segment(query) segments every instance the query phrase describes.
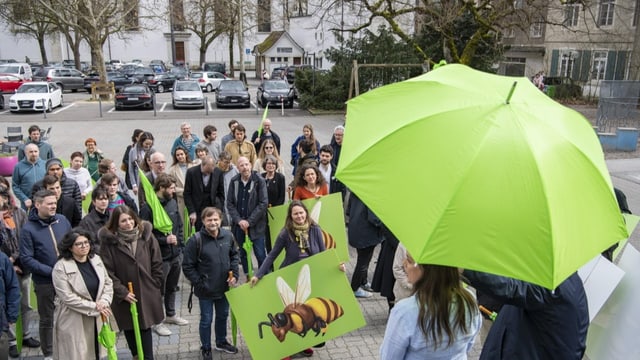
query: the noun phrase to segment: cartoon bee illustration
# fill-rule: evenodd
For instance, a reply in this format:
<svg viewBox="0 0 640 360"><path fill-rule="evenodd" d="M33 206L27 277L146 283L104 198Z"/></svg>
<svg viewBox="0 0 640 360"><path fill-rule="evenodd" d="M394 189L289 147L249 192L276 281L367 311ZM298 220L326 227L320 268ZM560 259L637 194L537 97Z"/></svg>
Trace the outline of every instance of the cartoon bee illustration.
<svg viewBox="0 0 640 360"><path fill-rule="evenodd" d="M290 331L304 338L309 330L313 330L317 337L321 332L323 337L327 330L328 324L336 320L344 314L343 308L333 300L321 297L316 297L309 299L311 292L310 270L309 265L305 264L301 269L298 276L297 285L295 293L281 277L277 278L276 282L279 294L285 307L283 311L274 315L270 313L268 315L269 321L260 322L258 325L259 335L262 340L263 337L262 326L270 326L273 333L280 342L284 342L286 334Z"/></svg>
<svg viewBox="0 0 640 360"><path fill-rule="evenodd" d="M324 244L326 249L336 248L336 244L334 239L332 235L323 229L321 229ZM319 221L322 205L322 201L318 200L315 204L310 213L310 217L317 223L319 223Z"/></svg>

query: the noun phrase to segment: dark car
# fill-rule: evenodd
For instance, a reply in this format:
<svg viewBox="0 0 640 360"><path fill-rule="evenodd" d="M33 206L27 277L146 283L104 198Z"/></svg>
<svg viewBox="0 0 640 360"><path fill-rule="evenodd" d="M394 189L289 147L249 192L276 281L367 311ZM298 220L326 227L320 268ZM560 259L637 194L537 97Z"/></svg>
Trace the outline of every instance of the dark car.
<svg viewBox="0 0 640 360"><path fill-rule="evenodd" d="M204 64L203 62L201 69L206 72L217 72L226 75L226 65L225 63L215 62L205 62Z"/></svg>
<svg viewBox="0 0 640 360"><path fill-rule="evenodd" d="M154 78L156 74L154 70L149 67L139 67L135 69L134 70L133 74L129 76L133 78L135 83L148 83L148 81Z"/></svg>
<svg viewBox="0 0 640 360"><path fill-rule="evenodd" d="M247 86L241 80L223 80L218 86L215 91L216 93L216 106L218 107L233 106L250 107L250 97Z"/></svg>
<svg viewBox="0 0 640 360"><path fill-rule="evenodd" d="M286 69L286 67L278 67L273 69L271 74L270 79L285 79Z"/></svg>
<svg viewBox="0 0 640 360"><path fill-rule="evenodd" d="M136 108L153 109L155 102L155 95L151 89L145 84L132 84L124 87L115 97L115 109L118 110L130 108Z"/></svg>
<svg viewBox="0 0 640 360"><path fill-rule="evenodd" d="M106 72L107 78L107 82L113 82L116 93L117 92L121 91L124 86L128 85L133 84L133 79L128 77L120 72L112 71ZM91 92L91 87L93 83L99 81L99 74L94 72L86 76L84 82L84 87L87 92Z"/></svg>
<svg viewBox="0 0 640 360"><path fill-rule="evenodd" d="M60 87L62 91L67 90L74 92L78 90L84 89L84 74L77 70L72 68L58 67L41 67L33 75L33 81L44 81L56 83Z"/></svg>
<svg viewBox="0 0 640 360"><path fill-rule="evenodd" d="M161 73L156 75L152 78L148 80L147 79L147 83L151 89L158 93L162 93L168 90L173 88L174 84L177 79L175 75L170 73Z"/></svg>
<svg viewBox="0 0 640 360"><path fill-rule="evenodd" d="M289 85L287 81L283 80L264 80L258 87L256 99L262 107L266 107L268 104L271 105L281 106L284 102L284 107L293 108L294 94L293 86Z"/></svg>

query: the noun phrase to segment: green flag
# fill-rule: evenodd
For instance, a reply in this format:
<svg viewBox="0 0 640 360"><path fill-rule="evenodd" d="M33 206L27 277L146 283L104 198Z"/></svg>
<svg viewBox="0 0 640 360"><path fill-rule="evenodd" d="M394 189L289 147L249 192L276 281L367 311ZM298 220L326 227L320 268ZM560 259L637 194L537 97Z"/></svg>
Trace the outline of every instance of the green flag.
<svg viewBox="0 0 640 360"><path fill-rule="evenodd" d="M268 108L268 102L267 104L264 111L260 125L258 131L257 129L258 134L258 138L260 138L263 132L263 124L266 118L267 118Z"/></svg>
<svg viewBox="0 0 640 360"><path fill-rule="evenodd" d="M151 209L153 218L152 219L153 225L155 229L165 234L168 234L172 232L173 223L156 195L152 185L140 168L139 173L140 182L144 191L146 202Z"/></svg>

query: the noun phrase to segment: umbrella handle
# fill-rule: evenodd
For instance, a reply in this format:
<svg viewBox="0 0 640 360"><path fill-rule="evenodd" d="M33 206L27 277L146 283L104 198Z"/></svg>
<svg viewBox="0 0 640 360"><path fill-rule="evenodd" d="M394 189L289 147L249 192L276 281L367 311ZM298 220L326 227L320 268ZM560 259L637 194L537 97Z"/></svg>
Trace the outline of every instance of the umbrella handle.
<svg viewBox="0 0 640 360"><path fill-rule="evenodd" d="M105 315L103 314L101 314L101 319L103 323L107 322L107 319Z"/></svg>
<svg viewBox="0 0 640 360"><path fill-rule="evenodd" d="M133 286L132 282L128 282L128 289L130 293L134 293L133 290Z"/></svg>

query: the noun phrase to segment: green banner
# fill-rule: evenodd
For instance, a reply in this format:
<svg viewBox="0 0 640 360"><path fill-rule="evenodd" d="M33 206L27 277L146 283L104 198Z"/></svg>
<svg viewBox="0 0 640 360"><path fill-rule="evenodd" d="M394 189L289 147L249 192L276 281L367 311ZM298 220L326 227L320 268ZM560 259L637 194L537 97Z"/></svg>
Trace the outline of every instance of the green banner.
<svg viewBox="0 0 640 360"><path fill-rule="evenodd" d="M359 305L353 294L345 273L339 270L339 261L335 248L310 257L306 259L264 276L252 289L248 283L225 293L235 314L253 359L277 359L286 357L364 326L366 324ZM260 299L258 307L255 299Z"/></svg>
<svg viewBox="0 0 640 360"><path fill-rule="evenodd" d="M311 216L320 226L323 231L323 236L325 240L325 244L327 248L335 248L337 251L337 255L341 261L345 263L349 261L349 257L346 237L344 211L341 194L335 193L315 199L308 199L303 201ZM274 244L279 233L284 226L287 214L289 203L267 209L269 213L268 218L272 245ZM284 251L274 262L274 269L278 269L284 258Z"/></svg>

